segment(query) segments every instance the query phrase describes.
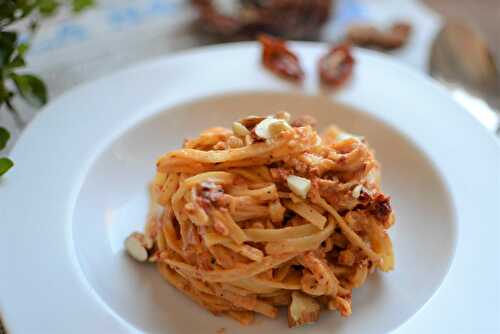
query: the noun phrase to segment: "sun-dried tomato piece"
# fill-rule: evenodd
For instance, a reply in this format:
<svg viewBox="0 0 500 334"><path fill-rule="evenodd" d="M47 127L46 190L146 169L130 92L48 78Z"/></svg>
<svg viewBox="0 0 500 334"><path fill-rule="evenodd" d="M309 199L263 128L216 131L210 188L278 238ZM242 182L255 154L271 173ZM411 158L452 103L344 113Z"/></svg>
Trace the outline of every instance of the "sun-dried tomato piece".
<svg viewBox="0 0 500 334"><path fill-rule="evenodd" d="M390 203L390 197L384 195L380 193L379 193L374 196L373 201L371 205L370 211L373 213L377 220L384 222L388 219L390 214L391 214L392 210Z"/></svg>
<svg viewBox="0 0 500 334"><path fill-rule="evenodd" d="M342 44L333 48L319 60L319 73L322 83L329 86L336 87L342 85L345 81L349 79L352 73L355 62L350 50L350 45L346 44Z"/></svg>
<svg viewBox="0 0 500 334"><path fill-rule="evenodd" d="M288 49L284 40L283 40L266 35L259 36L259 40L262 46L262 62L264 66L274 73L286 79L297 81L302 81L304 77L304 73L301 67L298 57Z"/></svg>
<svg viewBox="0 0 500 334"><path fill-rule="evenodd" d="M391 50L399 48L405 45L411 35L412 29L411 23L403 22L396 22L387 30L381 30L369 24L354 24L349 27L347 33L347 40L352 43L363 47L374 48L385 50Z"/></svg>
<svg viewBox="0 0 500 334"><path fill-rule="evenodd" d="M199 26L203 29L227 40L240 39L246 37L254 37L261 33L266 33L280 36L291 39L304 40L312 40L317 39L321 29L330 17L335 1L331 0L190 0L199 13Z"/></svg>

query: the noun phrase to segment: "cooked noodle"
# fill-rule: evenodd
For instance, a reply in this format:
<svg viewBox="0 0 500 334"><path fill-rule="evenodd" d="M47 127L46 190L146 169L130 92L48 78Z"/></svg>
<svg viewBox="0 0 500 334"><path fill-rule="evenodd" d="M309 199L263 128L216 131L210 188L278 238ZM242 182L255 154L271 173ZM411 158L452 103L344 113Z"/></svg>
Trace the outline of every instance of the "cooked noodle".
<svg viewBox="0 0 500 334"><path fill-rule="evenodd" d="M299 121L294 128L287 124L285 112L275 115L268 128L263 127L264 118L252 117L240 121L233 131L221 128L208 129L195 139L187 140L182 149L168 153L158 160L156 177L152 185L152 196L157 207L151 213L144 237L149 260L156 263L161 274L168 282L215 315L226 315L244 324L252 323L255 312L274 319L280 306L289 306L289 326L311 322L317 319L320 307L339 311L344 317L351 314L352 289L360 287L374 270L393 270L394 260L391 241L386 231L395 221L388 199L379 189L379 165L364 139L346 134L335 127L330 127L321 138L311 126ZM299 315L295 311L302 295L305 301Z"/></svg>

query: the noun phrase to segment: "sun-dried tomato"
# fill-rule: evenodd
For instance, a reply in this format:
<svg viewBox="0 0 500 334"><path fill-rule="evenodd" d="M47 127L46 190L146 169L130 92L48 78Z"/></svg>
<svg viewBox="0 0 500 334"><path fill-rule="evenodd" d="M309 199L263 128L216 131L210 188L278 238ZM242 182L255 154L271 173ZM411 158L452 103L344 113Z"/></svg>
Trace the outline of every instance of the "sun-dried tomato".
<svg viewBox="0 0 500 334"><path fill-rule="evenodd" d="M301 67L298 57L286 47L286 41L266 35L260 35L259 40L262 46L262 62L264 66L274 73L284 78L295 81L302 81L304 77L304 73Z"/></svg>
<svg viewBox="0 0 500 334"><path fill-rule="evenodd" d="M350 50L350 45L346 44L341 44L341 45L334 47L325 55L319 60L319 73L322 83L329 86L336 87L341 85L350 78L352 73L355 62Z"/></svg>
<svg viewBox="0 0 500 334"><path fill-rule="evenodd" d="M218 36L229 40L247 37L254 37L261 33L266 33L291 39L304 40L310 40L317 39L321 29L328 20L332 12L331 9L336 1L330 0L218 0L191 0L199 14L201 28ZM228 3L233 4L228 7Z"/></svg>
<svg viewBox="0 0 500 334"><path fill-rule="evenodd" d="M384 195L380 193L378 193L373 197L373 201L371 204L370 210L373 215L380 221L383 222L387 220L392 211L392 209L390 203L390 197Z"/></svg>
<svg viewBox="0 0 500 334"><path fill-rule="evenodd" d="M399 48L405 45L411 35L412 29L411 23L403 22L396 22L387 30L381 30L374 26L369 24L357 24L351 25L348 29L346 39L352 43L363 47L374 48L385 50L391 50Z"/></svg>

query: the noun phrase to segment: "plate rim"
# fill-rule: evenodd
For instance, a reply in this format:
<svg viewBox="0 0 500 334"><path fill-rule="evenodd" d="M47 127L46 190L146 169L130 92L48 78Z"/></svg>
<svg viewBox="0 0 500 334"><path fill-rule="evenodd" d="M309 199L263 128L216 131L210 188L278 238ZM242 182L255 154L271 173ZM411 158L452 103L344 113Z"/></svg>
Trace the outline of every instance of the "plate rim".
<svg viewBox="0 0 500 334"><path fill-rule="evenodd" d="M223 51L228 52L232 52L232 50L240 50L255 51L256 43L252 42L242 42L238 43L208 46L194 49L176 52L165 56L143 62L128 68L119 71L99 79L85 83L70 91L63 94L53 101L43 109L27 127L22 133L12 151L11 155L20 165L24 155L29 160L29 153L21 150L27 145L25 142L34 141L33 134L37 129L45 125L51 125L51 119L63 111L57 109L61 102L81 95L99 85L111 82L117 78L128 74L131 75L168 62L173 63L190 55L197 55ZM355 53L361 55L361 58L374 58L390 66L397 68L416 80L429 86L428 90L438 92L442 95L440 98L452 101L446 90L440 84L409 68L392 60L376 52L367 50L356 49ZM500 153L500 142L496 140L493 134L488 131L470 114L455 102L452 102L455 106L456 111L460 110L462 114L468 115L469 121L473 121L477 130L472 131L478 131L490 138L488 143L492 143L497 154ZM6 204L10 202L1 193L12 192L16 193L16 190L11 189L16 186L11 184L17 177L18 172L14 169L13 172L6 175L5 179L0 184L0 202L6 201ZM326 43L304 42L293 42L291 47L300 49L315 48L325 49ZM11 311L6 311L9 307L5 305L3 293L0 293L0 303L5 318L4 321L7 325L7 328L15 328L16 324L11 324L8 318ZM146 107L150 109L149 114L144 112L135 119L135 122L142 120L156 113L154 103ZM115 319L118 323L119 328L133 331L134 329L119 319ZM7 253L0 241L0 250L4 250L0 256L0 260ZM409 319L408 322L412 322L425 306ZM133 124L134 118L132 117L122 125L127 128L125 124ZM412 328L407 328L406 323L402 325L402 329L412 331ZM305 86L305 93L310 91L311 87ZM425 149L416 143L417 146L426 154ZM5 287L0 282L0 288L4 291ZM435 298L433 297L426 303L429 304ZM121 132L115 129L115 133ZM101 307L108 308L104 305L99 306ZM76 201L72 200L73 206ZM459 233L461 229L458 225ZM454 263L450 264L453 268ZM375 118L379 115L373 115ZM446 183L448 180L442 180ZM498 190L496 196L500 193ZM76 193L71 195L75 197ZM456 204L454 200L452 204Z"/></svg>

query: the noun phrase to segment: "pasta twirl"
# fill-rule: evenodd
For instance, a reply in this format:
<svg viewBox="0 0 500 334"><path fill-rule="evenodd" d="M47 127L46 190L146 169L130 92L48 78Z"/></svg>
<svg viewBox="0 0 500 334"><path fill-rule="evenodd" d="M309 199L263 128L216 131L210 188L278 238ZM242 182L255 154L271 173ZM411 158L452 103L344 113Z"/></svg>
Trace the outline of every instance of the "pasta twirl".
<svg viewBox="0 0 500 334"><path fill-rule="evenodd" d="M271 117L251 117L241 120L233 127L237 132L222 128L212 128L205 131L197 138L185 141L184 148L163 155L157 162L157 173L152 184L152 209L144 235L134 233L128 238L139 238L132 245L146 248L150 262L156 262L161 275L173 286L215 315L226 315L246 325L251 323L256 313L275 319L279 307L287 307L289 326L295 326L317 321L320 309L337 310L343 317L352 314L352 290L363 285L374 270L390 271L395 266L391 240L386 230L395 222L388 197L381 193L379 186L379 165L364 139L347 134L335 127L328 128L322 139L310 125L299 122L288 124L284 112Z"/></svg>

